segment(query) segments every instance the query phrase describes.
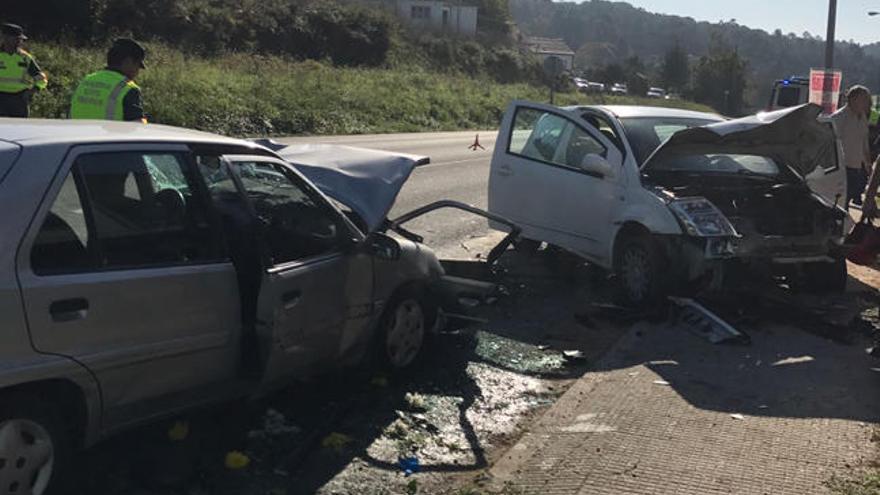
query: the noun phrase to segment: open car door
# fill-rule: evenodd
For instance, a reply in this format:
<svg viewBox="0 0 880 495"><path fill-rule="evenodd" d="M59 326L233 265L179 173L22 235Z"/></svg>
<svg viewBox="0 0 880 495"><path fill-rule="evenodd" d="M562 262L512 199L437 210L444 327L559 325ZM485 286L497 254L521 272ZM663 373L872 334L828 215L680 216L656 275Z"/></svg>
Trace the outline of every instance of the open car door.
<svg viewBox="0 0 880 495"><path fill-rule="evenodd" d="M256 219L255 235L245 240L242 249L247 252L254 243L259 243L259 273L246 276L242 285L251 289L244 295L243 307L255 316L250 343L245 340L243 352L256 354L265 389L283 384L295 377L303 377L336 366L365 336L372 308L373 268L371 255L352 246L361 239L360 234L328 200L284 161L262 156L225 156L233 179L246 198L249 216Z"/></svg>

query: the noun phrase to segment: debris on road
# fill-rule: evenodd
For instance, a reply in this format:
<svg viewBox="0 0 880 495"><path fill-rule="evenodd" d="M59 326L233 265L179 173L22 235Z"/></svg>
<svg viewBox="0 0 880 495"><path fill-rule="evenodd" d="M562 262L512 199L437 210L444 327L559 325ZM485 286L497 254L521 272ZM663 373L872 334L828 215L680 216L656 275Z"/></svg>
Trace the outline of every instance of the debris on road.
<svg viewBox="0 0 880 495"><path fill-rule="evenodd" d="M654 380L653 383L657 385L668 386L670 385L670 383L664 380Z"/></svg>
<svg viewBox="0 0 880 495"><path fill-rule="evenodd" d="M712 344L733 343L748 344L751 340L746 334L733 327L713 312L694 300L689 298L670 297L669 300L680 308L675 322L682 324L690 331L706 339Z"/></svg>
<svg viewBox="0 0 880 495"><path fill-rule="evenodd" d="M730 417L735 420L744 420L745 418L746 417L742 414L736 413L732 414L731 413Z"/></svg>
<svg viewBox="0 0 880 495"><path fill-rule="evenodd" d="M342 450L352 442L352 438L347 435L337 432L333 432L322 439L321 444L323 448L338 451Z"/></svg>
<svg viewBox="0 0 880 495"><path fill-rule="evenodd" d="M566 361L570 363L579 363L585 361L586 357L583 351L577 350L565 350L562 354Z"/></svg>
<svg viewBox="0 0 880 495"><path fill-rule="evenodd" d="M170 441L177 442L182 441L186 439L189 435L189 422L182 420L177 420L168 431L168 437Z"/></svg>
<svg viewBox="0 0 880 495"><path fill-rule="evenodd" d="M239 470L245 468L249 465L251 461L249 457L242 452L238 451L231 451L226 454L224 465L227 469L232 470Z"/></svg>
<svg viewBox="0 0 880 495"><path fill-rule="evenodd" d="M420 463L418 457L406 457L399 459L398 463L401 469L407 477L420 471Z"/></svg>

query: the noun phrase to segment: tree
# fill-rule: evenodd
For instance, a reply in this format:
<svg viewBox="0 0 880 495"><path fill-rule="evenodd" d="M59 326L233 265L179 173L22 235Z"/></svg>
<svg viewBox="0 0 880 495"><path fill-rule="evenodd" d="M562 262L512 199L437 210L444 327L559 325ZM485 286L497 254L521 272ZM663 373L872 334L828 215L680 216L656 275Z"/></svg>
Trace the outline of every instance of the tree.
<svg viewBox="0 0 880 495"><path fill-rule="evenodd" d="M708 55L701 57L694 73L694 97L696 101L710 105L720 112L727 115L741 115L744 106L743 97L746 86L747 63L739 55L736 50L726 45L720 37L713 36L713 41Z"/></svg>
<svg viewBox="0 0 880 495"><path fill-rule="evenodd" d="M633 56L626 59L624 64L624 68L626 75L626 80L629 93L635 95L644 96L650 87L650 82L646 74L645 65L638 56Z"/></svg>
<svg viewBox="0 0 880 495"><path fill-rule="evenodd" d="M690 78L690 70L688 56L677 41L675 45L668 50L665 55L662 63L660 76L663 84L668 90L678 92L683 92L687 86Z"/></svg>
<svg viewBox="0 0 880 495"><path fill-rule="evenodd" d="M511 16L507 0L471 0L470 3L478 7L478 28L485 33L494 33L506 35L510 33L511 27Z"/></svg>

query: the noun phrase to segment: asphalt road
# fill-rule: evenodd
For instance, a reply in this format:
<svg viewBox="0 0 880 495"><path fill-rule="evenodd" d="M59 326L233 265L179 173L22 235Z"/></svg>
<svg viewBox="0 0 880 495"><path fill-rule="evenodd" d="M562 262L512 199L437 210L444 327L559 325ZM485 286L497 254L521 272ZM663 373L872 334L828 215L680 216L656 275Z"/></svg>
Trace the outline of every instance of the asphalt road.
<svg viewBox="0 0 880 495"><path fill-rule="evenodd" d="M284 143L329 143L371 148L427 156L431 158L431 163L417 168L402 190L391 215L393 217L437 200L452 199L483 208L487 207L487 185L490 161L496 138L496 131L458 132L342 136L304 137L277 139ZM407 228L424 236L428 244L446 253L467 239L485 234L489 229L484 219L456 210L442 210L425 216L408 224ZM468 148L474 141L477 134L484 150L473 151Z"/></svg>

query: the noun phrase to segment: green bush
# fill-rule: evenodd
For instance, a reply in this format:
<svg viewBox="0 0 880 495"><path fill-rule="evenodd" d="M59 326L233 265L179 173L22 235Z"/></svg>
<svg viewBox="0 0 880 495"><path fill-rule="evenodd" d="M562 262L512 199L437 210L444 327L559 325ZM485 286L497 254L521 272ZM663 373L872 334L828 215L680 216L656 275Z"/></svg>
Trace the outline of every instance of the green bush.
<svg viewBox="0 0 880 495"><path fill-rule="evenodd" d="M340 67L311 60L296 62L280 57L241 53L210 57L198 57L161 44L149 44L150 61L140 80L150 121L238 136L306 134L347 134L496 128L509 101L516 99L547 100L548 89L526 83L498 84L486 75L472 77L457 73L441 73L414 66L396 68ZM58 118L67 114L71 92L84 75L103 66L104 49L79 49L57 44L34 44L30 49L50 76L49 90L35 96L32 108L34 116ZM557 95L557 104L584 104L592 102L666 104L665 100L647 100L592 97L572 92Z"/></svg>

